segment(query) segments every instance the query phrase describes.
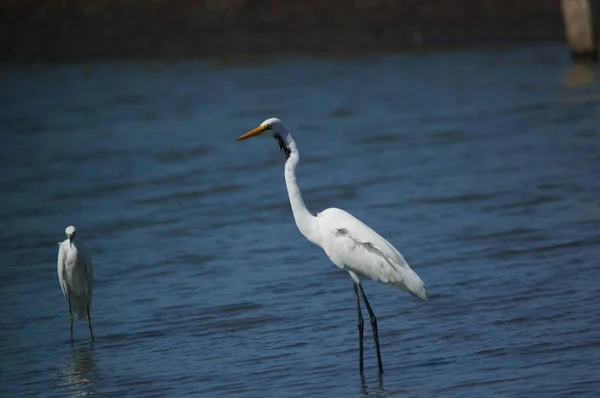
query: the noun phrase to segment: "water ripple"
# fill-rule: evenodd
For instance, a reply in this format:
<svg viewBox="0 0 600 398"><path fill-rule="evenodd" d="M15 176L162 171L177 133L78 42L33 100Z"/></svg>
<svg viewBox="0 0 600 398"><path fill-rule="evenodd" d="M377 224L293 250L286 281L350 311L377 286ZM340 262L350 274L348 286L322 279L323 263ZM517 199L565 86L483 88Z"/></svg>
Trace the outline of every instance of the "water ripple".
<svg viewBox="0 0 600 398"><path fill-rule="evenodd" d="M600 345L597 270L600 238L597 176L600 172L596 130L599 86L593 79L582 87L565 86L563 78L573 71L561 47L396 55L335 60L271 58L261 64L236 64L224 66L199 61L3 67L12 89L2 91L0 119L8 138L0 150L2 206L0 301L5 316L0 331L1 375L0 395L219 396L261 397L334 396L595 396L599 379ZM335 206L348 210L395 244L427 284L431 300L422 303L401 291L365 280L363 285L377 315L385 375L378 379L371 327L365 308L365 379L357 375L358 337L352 280L331 263L321 249L304 240L294 224L283 180L284 158L271 138L235 142L237 137L271 115L281 117L294 134L302 156L297 178L312 212ZM75 321L75 345L70 346L68 310L56 278L57 245L67 224L75 224L94 255L95 282L92 315L96 342L91 346L85 321Z"/></svg>

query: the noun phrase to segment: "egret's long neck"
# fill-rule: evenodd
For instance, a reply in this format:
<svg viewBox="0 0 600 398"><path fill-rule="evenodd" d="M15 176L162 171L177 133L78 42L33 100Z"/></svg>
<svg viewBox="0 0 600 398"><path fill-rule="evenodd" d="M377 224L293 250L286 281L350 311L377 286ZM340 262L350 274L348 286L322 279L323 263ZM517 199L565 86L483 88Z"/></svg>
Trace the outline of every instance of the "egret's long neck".
<svg viewBox="0 0 600 398"><path fill-rule="evenodd" d="M285 164L285 180L290 202L296 225L300 231L308 240L320 246L321 236L317 218L312 215L307 208L298 185L296 177L296 170L299 160L299 154L294 140L290 133L287 136L287 145L291 152Z"/></svg>

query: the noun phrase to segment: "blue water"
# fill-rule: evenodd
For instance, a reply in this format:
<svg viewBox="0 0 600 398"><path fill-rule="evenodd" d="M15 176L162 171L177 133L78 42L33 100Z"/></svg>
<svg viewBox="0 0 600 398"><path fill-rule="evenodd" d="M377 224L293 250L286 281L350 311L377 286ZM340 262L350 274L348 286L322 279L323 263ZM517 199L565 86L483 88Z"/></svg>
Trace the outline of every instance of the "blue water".
<svg viewBox="0 0 600 398"><path fill-rule="evenodd" d="M175 63L99 63L68 65L2 65L0 76L0 195L0 312L1 397L121 396L342 397L370 396L453 397L588 397L600 391L600 89L598 68L571 64L564 46L392 55L340 59L276 58L237 64L193 60ZM351 278L328 261L322 250L305 240L295 227L283 181L283 156L271 138L236 142L236 138L272 115L281 118L294 135L300 151L299 182L312 212L339 206L361 219L395 245L425 282L431 299L424 303L406 293L369 280L362 283L377 316L385 374L379 379L370 325L365 323L365 378L358 374L356 314ZM90 344L85 322L76 322L74 346L69 343L68 310L56 278L57 243L71 223L92 251L96 276L91 317L97 342Z"/></svg>

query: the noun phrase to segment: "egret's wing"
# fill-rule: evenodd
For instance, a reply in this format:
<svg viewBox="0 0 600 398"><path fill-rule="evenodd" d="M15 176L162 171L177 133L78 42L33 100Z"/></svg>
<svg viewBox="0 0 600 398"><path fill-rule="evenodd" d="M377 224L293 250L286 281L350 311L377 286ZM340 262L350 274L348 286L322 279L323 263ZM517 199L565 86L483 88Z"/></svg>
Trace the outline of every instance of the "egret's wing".
<svg viewBox="0 0 600 398"><path fill-rule="evenodd" d="M92 262L90 257L87 257L85 261L86 272L89 290L89 294L91 295L93 288L94 281L93 274L93 269Z"/></svg>
<svg viewBox="0 0 600 398"><path fill-rule="evenodd" d="M384 283L394 285L423 299L427 299L427 294L423 283L417 274L413 271L404 258L390 243L362 222L343 210L337 209L328 209L318 215L322 232L326 234L324 249L334 262L343 264L344 268L357 274Z"/></svg>
<svg viewBox="0 0 600 398"><path fill-rule="evenodd" d="M59 247L57 265L57 270L59 282L64 296L67 297L68 293L67 287L65 281L66 278L65 273L65 269L66 253L61 242L59 242Z"/></svg>
<svg viewBox="0 0 600 398"><path fill-rule="evenodd" d="M87 284L86 285L86 295L91 301L91 297L93 289L94 280L93 275L93 266L90 252L87 246L83 242L79 241L78 244L78 249L82 254L86 275Z"/></svg>

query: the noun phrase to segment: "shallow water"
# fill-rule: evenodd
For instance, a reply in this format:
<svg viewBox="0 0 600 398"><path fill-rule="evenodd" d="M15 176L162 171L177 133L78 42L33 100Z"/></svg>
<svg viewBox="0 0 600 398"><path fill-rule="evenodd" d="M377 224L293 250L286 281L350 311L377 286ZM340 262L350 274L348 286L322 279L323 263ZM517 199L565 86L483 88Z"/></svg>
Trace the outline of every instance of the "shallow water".
<svg viewBox="0 0 600 398"><path fill-rule="evenodd" d="M238 396L242 397L471 396L592 396L600 390L600 287L599 283L600 203L600 86L595 68L571 65L565 48L551 46L492 51L464 51L338 59L287 58L252 64L224 65L206 60L171 63L100 63L80 65L2 66L0 76L1 188L0 228L1 396ZM401 291L366 280L363 286L378 317L385 375L379 380L369 324L365 325L365 380L358 377L356 317L351 279L295 229L283 180L283 156L272 139L234 140L271 115L280 117L295 135L300 151L299 183L313 213L332 206L344 208L378 231L398 248L427 285L431 300L424 303ZM92 309L96 344L90 345L85 322L76 322L74 347L69 344L68 312L56 276L57 243L70 223L93 252L96 279Z"/></svg>

